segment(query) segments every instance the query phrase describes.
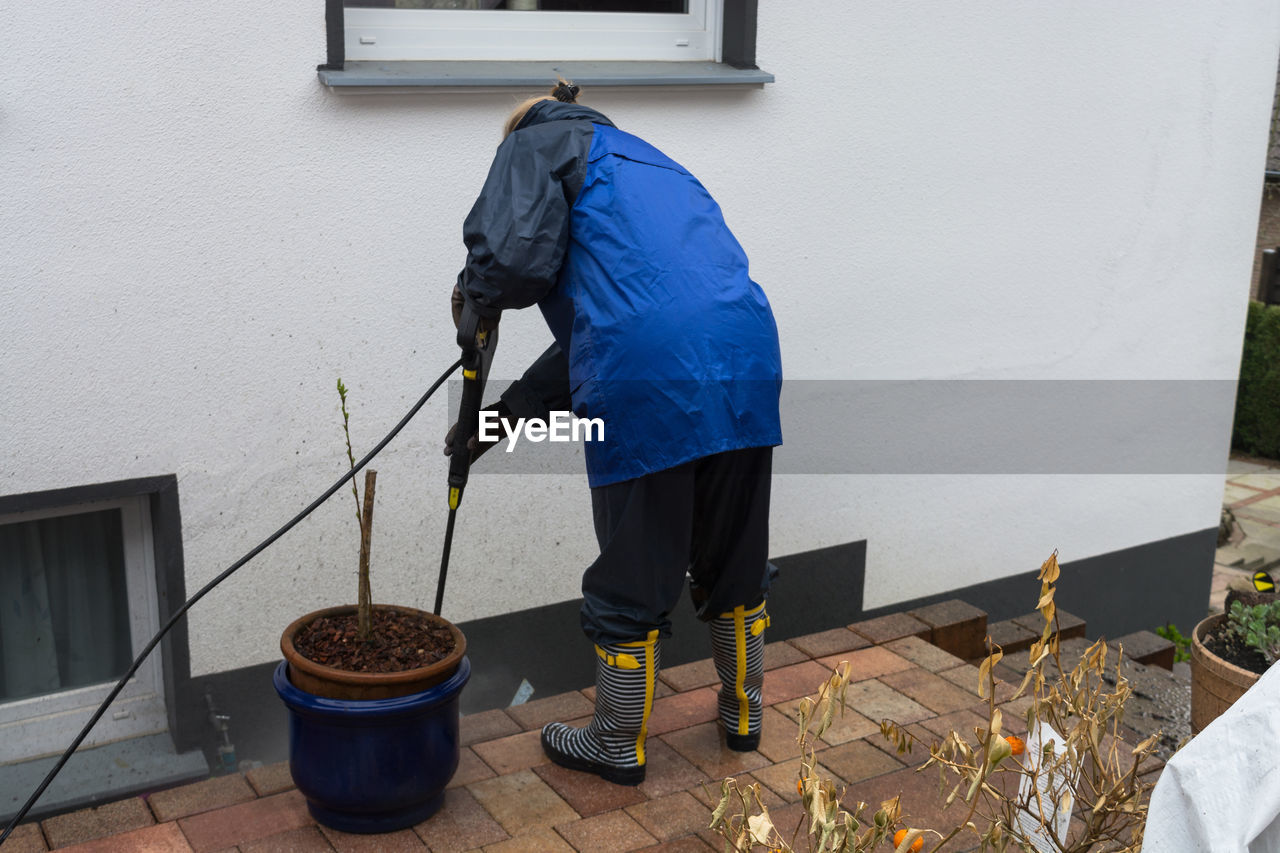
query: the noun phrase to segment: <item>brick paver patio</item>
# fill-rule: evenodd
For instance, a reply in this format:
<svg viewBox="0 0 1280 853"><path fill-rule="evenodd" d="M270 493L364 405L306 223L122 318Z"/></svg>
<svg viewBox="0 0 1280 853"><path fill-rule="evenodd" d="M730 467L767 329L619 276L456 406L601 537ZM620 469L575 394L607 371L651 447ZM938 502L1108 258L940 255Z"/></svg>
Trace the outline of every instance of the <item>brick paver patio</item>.
<svg viewBox="0 0 1280 853"><path fill-rule="evenodd" d="M841 661L849 661L853 675L848 710L816 745L821 773L846 785L846 800L874 803L901 794L906 811L921 825L941 825L935 776L915 773L922 755L897 756L879 734L879 719L889 715L923 738L982 724L986 709L976 694L975 651L988 633L1008 655L996 670L1007 681L1018 681L1025 666L1014 653L1029 647L1040 627L1038 613L988 625L985 614L965 602L951 601L767 645L766 710L762 742L756 753L739 754L725 750L715 729L717 677L710 659L662 670L649 728L647 780L636 788L621 787L550 765L541 752L537 729L550 719L581 721L592 712L593 687L462 718L461 761L439 814L415 827L386 835L350 835L316 825L282 763L24 824L4 845L3 853L65 850L80 853L333 853L484 851L491 853L657 850L685 853L723 849L719 839L706 829L722 775L759 783L777 825L798 822L796 708ZM1252 570L1280 566L1280 470L1265 461L1231 460L1223 501L1237 516L1234 540L1218 550L1210 609L1220 610L1229 585L1247 589ZM1157 700L1185 692L1185 663L1168 672L1173 647L1146 631L1117 639L1135 663L1127 674ZM1135 740L1146 735L1139 719L1169 721L1169 709L1139 697L1127 718ZM1060 610L1063 639L1085 637L1085 623ZM1006 725L1016 731L1027 700L1004 704ZM1013 686L1000 685L996 700L1007 703Z"/></svg>
<svg viewBox="0 0 1280 853"><path fill-rule="evenodd" d="M924 755L897 756L878 731L879 719L891 717L925 738L985 720L985 707L976 694L976 668L963 658L988 631L985 614L958 601L768 645L764 729L758 751L738 754L724 747L716 725L716 676L709 660L663 670L651 720L647 780L638 787L618 786L550 764L539 749L538 728L550 719L581 719L592 712L591 688L462 718L462 760L439 813L413 828L383 835L355 836L317 825L293 785L286 764L272 765L26 824L5 844L4 853L63 850L79 853L371 853L375 851L485 851L491 853L658 850L686 853L723 849L720 840L706 828L723 776L760 783L776 824L793 827L802 815L795 788L800 764L794 719L799 699L812 694L840 661L850 662L849 710L817 744L817 757L824 773L847 786L848 799L873 803L904 793L904 809L920 822L940 820L936 778L913 772ZM1022 639L1024 632L1012 621L990 626L990 633ZM1147 636L1151 655L1162 654L1159 637ZM1020 709L1008 706L1005 718L1015 729Z"/></svg>

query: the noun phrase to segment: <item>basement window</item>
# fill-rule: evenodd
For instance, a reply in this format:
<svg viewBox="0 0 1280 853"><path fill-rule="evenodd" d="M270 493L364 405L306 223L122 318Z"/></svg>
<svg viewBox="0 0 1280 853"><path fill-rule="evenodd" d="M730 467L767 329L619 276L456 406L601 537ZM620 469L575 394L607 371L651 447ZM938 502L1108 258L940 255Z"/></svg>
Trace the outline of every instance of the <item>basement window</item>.
<svg viewBox="0 0 1280 853"><path fill-rule="evenodd" d="M159 626L154 547L146 499L132 497L40 511L0 516L0 712L0 766L60 752L71 741ZM86 746L166 731L168 727L159 655L152 656L134 676L85 742Z"/></svg>

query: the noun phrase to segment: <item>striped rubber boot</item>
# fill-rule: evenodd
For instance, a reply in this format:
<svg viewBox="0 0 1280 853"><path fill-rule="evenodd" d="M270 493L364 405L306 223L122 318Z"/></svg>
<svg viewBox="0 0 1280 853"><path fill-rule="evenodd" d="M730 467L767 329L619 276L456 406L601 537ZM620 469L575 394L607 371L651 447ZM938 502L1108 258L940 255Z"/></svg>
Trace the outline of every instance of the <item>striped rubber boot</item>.
<svg viewBox="0 0 1280 853"><path fill-rule="evenodd" d="M589 725L578 729L559 722L548 723L542 730L541 741L545 753L554 763L567 768L596 774L608 781L623 785L637 785L645 779L645 741L659 663L658 631L653 630L644 641L596 646L598 656L594 719Z"/></svg>
<svg viewBox="0 0 1280 853"><path fill-rule="evenodd" d="M762 718L762 702L764 630L770 625L764 602L749 610L741 606L710 621L714 663L722 684L719 699L720 720L725 729L727 746L736 751L751 751L759 746Z"/></svg>

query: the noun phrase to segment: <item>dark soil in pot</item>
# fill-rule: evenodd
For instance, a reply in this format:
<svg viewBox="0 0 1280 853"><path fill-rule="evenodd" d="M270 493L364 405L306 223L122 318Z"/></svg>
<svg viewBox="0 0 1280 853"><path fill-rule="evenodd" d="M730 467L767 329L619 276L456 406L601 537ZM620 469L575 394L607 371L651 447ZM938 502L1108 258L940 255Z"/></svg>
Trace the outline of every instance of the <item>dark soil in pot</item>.
<svg viewBox="0 0 1280 853"><path fill-rule="evenodd" d="M1216 656L1238 667L1262 675L1268 670L1268 665L1263 655L1255 649L1247 645L1238 637L1224 628L1205 634L1202 641L1205 647Z"/></svg>
<svg viewBox="0 0 1280 853"><path fill-rule="evenodd" d="M405 671L426 666L446 658L454 649L454 638L449 628L417 615L400 611L375 609L373 613L373 638L366 644L357 639L357 617L355 613L319 617L297 633L293 640L295 649L306 658L316 663L351 672L384 673Z"/></svg>

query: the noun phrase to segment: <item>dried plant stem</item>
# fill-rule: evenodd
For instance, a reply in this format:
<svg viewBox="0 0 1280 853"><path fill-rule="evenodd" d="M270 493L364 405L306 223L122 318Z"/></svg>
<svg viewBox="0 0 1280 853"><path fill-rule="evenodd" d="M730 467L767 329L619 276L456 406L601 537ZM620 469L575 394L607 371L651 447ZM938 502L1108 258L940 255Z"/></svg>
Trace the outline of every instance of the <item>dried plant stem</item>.
<svg viewBox="0 0 1280 853"><path fill-rule="evenodd" d="M371 538L374 504L375 487L377 472L371 469L366 469L363 515L361 519L361 543L359 561L358 606L357 604L358 626L358 639L362 642L368 643L372 636L372 606L369 573Z"/></svg>
<svg viewBox="0 0 1280 853"><path fill-rule="evenodd" d="M343 419L343 427L350 468L355 469L355 461L349 433L349 414L346 407L346 395L347 389L339 376L337 380L337 388L340 398L340 406ZM354 479L352 479L352 489L356 504L356 517L362 531L364 530L364 524L361 514L360 496Z"/></svg>

